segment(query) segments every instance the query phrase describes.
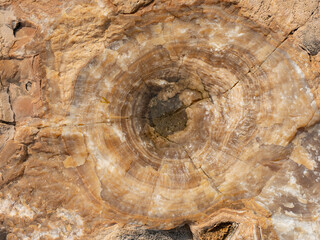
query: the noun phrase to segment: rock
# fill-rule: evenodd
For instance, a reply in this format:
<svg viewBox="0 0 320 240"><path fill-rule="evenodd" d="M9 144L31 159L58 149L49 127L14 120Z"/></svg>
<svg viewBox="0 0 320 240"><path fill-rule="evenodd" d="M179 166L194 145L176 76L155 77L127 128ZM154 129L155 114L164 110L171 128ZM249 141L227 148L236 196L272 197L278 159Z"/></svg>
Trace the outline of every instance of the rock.
<svg viewBox="0 0 320 240"><path fill-rule="evenodd" d="M123 240L135 239L140 240L159 240L157 239L166 240L191 240L193 239L192 234L189 227L187 226L184 226L169 230L161 230L163 231L136 229L129 228L119 229L113 229L112 233L108 236L110 239Z"/></svg>
<svg viewBox="0 0 320 240"><path fill-rule="evenodd" d="M15 126L11 125L0 123L0 149L2 149L4 145L5 145L8 140L13 139L14 134L15 132L14 127Z"/></svg>
<svg viewBox="0 0 320 240"><path fill-rule="evenodd" d="M0 103L1 101L0 110L0 120L6 122L12 122L14 121L14 117L11 104L10 103L9 95L8 95L7 91L3 91L1 92L0 93Z"/></svg>
<svg viewBox="0 0 320 240"><path fill-rule="evenodd" d="M317 9L313 14L309 21L306 24L305 28L303 32L303 37L302 44L309 54L313 56L318 54L320 50L320 29L319 25L320 21L320 17L319 8L317 8Z"/></svg>
<svg viewBox="0 0 320 240"><path fill-rule="evenodd" d="M260 23L260 24L269 26L274 30L280 31L285 37L291 32L301 27L307 23L314 12L318 7L319 2L317 0L313 0L306 2L297 0L289 1L281 0L276 3L270 0L261 0L249 1L245 0L243 1L239 1L239 6L241 6L241 13L253 20Z"/></svg>
<svg viewBox="0 0 320 240"><path fill-rule="evenodd" d="M307 1L231 0L215 0L165 1L159 0L67 1L14 1L0 1L0 81L0 237L11 239L134 239L142 240L163 239L319 239L319 185L320 172L319 113L320 65L318 40L319 4L316 0Z"/></svg>
<svg viewBox="0 0 320 240"><path fill-rule="evenodd" d="M139 10L139 8L143 7L151 3L154 0L132 0L128 1L118 0L113 0L112 2L117 8L119 13L130 14L135 12Z"/></svg>
<svg viewBox="0 0 320 240"><path fill-rule="evenodd" d="M2 86L7 87L8 87L10 83L18 82L20 78L19 63L19 61L11 60L0 60L1 77L0 75L0 77Z"/></svg>
<svg viewBox="0 0 320 240"><path fill-rule="evenodd" d="M17 143L13 141L8 141L1 151L0 154L0 161L1 159L0 166L1 171L0 174L1 175L0 186L2 186L10 182L17 178L22 176L23 174L24 167L22 163L23 163L26 158L26 148L24 145Z"/></svg>

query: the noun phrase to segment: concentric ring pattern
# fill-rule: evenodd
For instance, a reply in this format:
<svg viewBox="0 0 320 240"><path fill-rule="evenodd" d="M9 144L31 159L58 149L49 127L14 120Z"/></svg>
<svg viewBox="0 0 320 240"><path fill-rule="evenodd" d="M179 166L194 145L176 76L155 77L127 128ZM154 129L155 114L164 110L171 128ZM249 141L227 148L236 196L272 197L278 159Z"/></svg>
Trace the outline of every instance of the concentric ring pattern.
<svg viewBox="0 0 320 240"><path fill-rule="evenodd" d="M104 52L93 58L80 72L75 82L68 118L74 123L75 127L64 132L65 142L89 190L102 204L119 212L119 219L125 216L133 222L150 225L155 221L161 222L159 228L168 228L186 221L195 221L210 214L212 206L224 200L238 200L257 196L268 180L281 166L290 152L290 142L298 129L308 124L314 112L303 73L285 51L276 48L271 32L258 30L258 26L243 18L226 12L218 6L202 6L182 12L158 9L143 14L135 20L134 26L130 26L106 42ZM152 15L157 15L157 21L153 21Z"/></svg>

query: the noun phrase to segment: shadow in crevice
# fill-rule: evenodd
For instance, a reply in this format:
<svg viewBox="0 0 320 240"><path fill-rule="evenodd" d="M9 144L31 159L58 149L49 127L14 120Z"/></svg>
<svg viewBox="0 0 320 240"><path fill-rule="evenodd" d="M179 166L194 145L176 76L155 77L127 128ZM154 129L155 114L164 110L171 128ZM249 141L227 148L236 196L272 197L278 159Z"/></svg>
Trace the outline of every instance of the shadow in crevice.
<svg viewBox="0 0 320 240"><path fill-rule="evenodd" d="M188 225L184 225L184 226L179 227L169 230L146 230L140 229L134 230L130 230L118 237L117 240L192 240L193 236L190 229Z"/></svg>
<svg viewBox="0 0 320 240"><path fill-rule="evenodd" d="M210 228L205 229L200 235L200 239L203 240L225 240L234 232L238 225L236 224L238 223L230 222L221 222L217 224Z"/></svg>
<svg viewBox="0 0 320 240"><path fill-rule="evenodd" d="M0 229L0 240L6 240L7 238L8 233L7 233L5 229Z"/></svg>

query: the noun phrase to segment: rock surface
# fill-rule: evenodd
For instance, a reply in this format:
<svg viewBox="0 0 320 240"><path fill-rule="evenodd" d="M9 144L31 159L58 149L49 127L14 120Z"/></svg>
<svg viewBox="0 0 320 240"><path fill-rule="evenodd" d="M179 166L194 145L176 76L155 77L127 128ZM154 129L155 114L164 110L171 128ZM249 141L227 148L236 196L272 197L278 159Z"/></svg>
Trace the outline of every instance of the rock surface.
<svg viewBox="0 0 320 240"><path fill-rule="evenodd" d="M190 0L186 1L138 0L54 1L0 0L0 239L202 239L320 239L320 52L320 2L316 0L271 1L267 0Z"/></svg>

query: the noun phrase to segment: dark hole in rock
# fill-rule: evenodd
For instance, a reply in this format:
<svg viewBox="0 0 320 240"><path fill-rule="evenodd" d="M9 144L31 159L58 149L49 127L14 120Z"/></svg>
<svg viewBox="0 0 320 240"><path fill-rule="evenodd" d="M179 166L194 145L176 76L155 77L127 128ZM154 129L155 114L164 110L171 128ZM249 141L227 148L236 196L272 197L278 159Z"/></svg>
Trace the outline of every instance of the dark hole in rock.
<svg viewBox="0 0 320 240"><path fill-rule="evenodd" d="M13 35L16 36L16 34L19 30L23 28L23 24L21 22L17 22L13 29Z"/></svg>
<svg viewBox="0 0 320 240"><path fill-rule="evenodd" d="M14 37L18 37L18 38L23 37L27 37L33 36L34 32L35 32L36 28L33 24L27 21L13 21L11 24L11 29L12 27ZM20 36L19 36L18 32L21 33Z"/></svg>
<svg viewBox="0 0 320 240"><path fill-rule="evenodd" d="M0 240L6 240L7 238L8 232L7 234L6 230L2 229L0 229Z"/></svg>
<svg viewBox="0 0 320 240"><path fill-rule="evenodd" d="M26 90L29 91L30 91L31 87L32 87L32 83L31 82L27 82L25 86Z"/></svg>
<svg viewBox="0 0 320 240"><path fill-rule="evenodd" d="M151 100L151 106L149 110L148 114L150 125L154 128L156 132L160 134L161 136L166 137L178 131L185 129L187 121L187 115L185 111L185 107L179 99L178 95L176 95L166 101L160 100L156 97Z"/></svg>
<svg viewBox="0 0 320 240"><path fill-rule="evenodd" d="M200 235L200 239L203 240L223 240L227 239L228 236L233 233L236 228L237 228L237 224L233 222L222 222L215 225L211 228L209 228L203 231Z"/></svg>

